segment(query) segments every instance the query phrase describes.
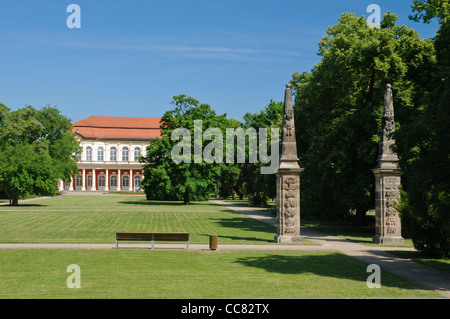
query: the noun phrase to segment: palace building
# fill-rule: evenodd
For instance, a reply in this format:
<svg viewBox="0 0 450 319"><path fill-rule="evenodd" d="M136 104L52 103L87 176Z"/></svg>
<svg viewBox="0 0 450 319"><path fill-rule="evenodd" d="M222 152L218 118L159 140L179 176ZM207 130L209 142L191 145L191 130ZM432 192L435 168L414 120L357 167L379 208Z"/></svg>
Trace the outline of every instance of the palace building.
<svg viewBox="0 0 450 319"><path fill-rule="evenodd" d="M73 131L80 142L82 149L81 154L77 154L78 158L78 174L68 183L60 182L59 190L72 191L137 191L143 178L143 167L138 158L146 155L146 148L152 140L160 137L160 118L136 117L124 117L92 116L72 124Z"/></svg>

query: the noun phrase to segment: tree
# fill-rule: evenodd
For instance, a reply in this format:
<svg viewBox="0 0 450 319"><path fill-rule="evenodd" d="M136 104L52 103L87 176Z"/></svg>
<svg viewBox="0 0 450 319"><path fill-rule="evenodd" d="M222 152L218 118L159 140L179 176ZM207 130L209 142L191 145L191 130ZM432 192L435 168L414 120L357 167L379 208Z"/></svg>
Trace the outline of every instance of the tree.
<svg viewBox="0 0 450 319"><path fill-rule="evenodd" d="M65 116L55 107L54 108L48 105L40 110L37 115L38 121L45 127L41 138L47 140L49 143L49 154L51 158L52 165L56 173L57 178L66 181L70 181L70 178L73 177L74 172L78 171L77 163L78 159L75 155L81 151L79 143L72 132L72 127L71 120Z"/></svg>
<svg viewBox="0 0 450 319"><path fill-rule="evenodd" d="M223 131L227 124L226 115L217 115L208 104L200 104L198 100L184 95L174 96L173 104L175 108L165 113L161 120L161 138L151 142L147 149L147 154L143 161L144 165L144 189L148 199L171 200L183 200L183 204L189 204L191 200L204 200L209 198L217 189L222 172L223 163L208 163L203 160L197 163L193 150L198 149L202 150L207 143L200 139L195 138L194 121L202 120L201 135L203 136L207 128L217 128ZM184 154L185 161L177 163L173 155L173 148L183 141L189 150L189 154ZM173 132L179 128L184 128L189 135L189 139L185 136L178 136L183 137L182 141L172 139ZM223 140L217 140L213 140L223 145Z"/></svg>
<svg viewBox="0 0 450 319"><path fill-rule="evenodd" d="M260 168L262 164L260 161L253 163L247 161L243 166L242 164L240 177L238 183L243 185L243 193L248 196L252 203L258 205L267 205L267 200L276 198L276 174L261 174ZM244 129L253 128L257 129L262 128L275 128L281 131L284 107L284 103L271 100L267 106L262 111L252 114L247 112L244 116ZM272 139L271 135L268 133L268 140ZM248 151L245 152L248 156Z"/></svg>
<svg viewBox="0 0 450 319"><path fill-rule="evenodd" d="M240 176L242 164L236 163L228 163L225 159L224 162L221 166L221 172L218 178L218 183L217 187L219 191L219 196L226 198L230 197L231 195L234 200L235 193L239 194L240 192L239 176ZM224 127L226 130L227 128L234 129L242 127L242 123L234 119L226 119ZM222 135L226 137L226 132ZM237 149L234 149L236 155Z"/></svg>
<svg viewBox="0 0 450 319"><path fill-rule="evenodd" d="M53 195L55 191L56 176L51 163L51 159L46 148L46 144L29 144L20 143L13 145L7 145L3 147L0 156L0 184L10 200L10 205L17 206L20 197L27 194Z"/></svg>
<svg viewBox="0 0 450 319"><path fill-rule="evenodd" d="M401 124L403 119L408 119L408 109L415 109L416 88L426 76L427 72L410 77L415 71L424 69L433 58L433 48L430 41L422 40L417 32L404 26L396 26L397 16L387 12L380 24L380 28L369 27L363 16L358 18L355 14L343 14L336 25L329 27L324 37L319 43L319 54L323 59L310 73L293 74L293 83L296 88L295 106L296 112L296 129L299 155L301 166L305 168L302 174L302 211L307 214L331 218L341 218L347 215L350 210L356 211L357 223L364 224L366 212L374 206L374 177L371 171L376 165L384 92L387 83L393 84L396 109L396 118Z"/></svg>
<svg viewBox="0 0 450 319"><path fill-rule="evenodd" d="M400 165L407 181L399 206L403 227L407 229L408 233L417 249L426 255L436 257L450 257L450 107L450 4L448 0L438 0L434 1L414 0L413 13L410 18L416 21L422 21L428 23L436 17L439 21L439 29L434 40L434 46L436 53L436 63L430 66L428 71L431 75L427 83L423 84L420 101L423 107L417 111L413 120L410 125L403 125L396 135L403 141L404 154L400 159Z"/></svg>
<svg viewBox="0 0 450 319"><path fill-rule="evenodd" d="M56 183L60 178L69 179L77 167L74 154L78 151L79 146L70 130L70 120L60 114L59 110L48 106L39 111L30 106L12 112L1 104L0 110L1 114L0 120L0 187L9 197L11 205L18 205L18 199L27 194L55 195L56 191Z"/></svg>

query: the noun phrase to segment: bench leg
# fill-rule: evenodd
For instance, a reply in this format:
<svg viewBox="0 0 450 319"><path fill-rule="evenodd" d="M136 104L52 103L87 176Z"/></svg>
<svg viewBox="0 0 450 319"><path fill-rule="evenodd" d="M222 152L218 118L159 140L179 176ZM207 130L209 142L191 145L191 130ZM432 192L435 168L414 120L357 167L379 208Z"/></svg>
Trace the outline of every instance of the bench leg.
<svg viewBox="0 0 450 319"><path fill-rule="evenodd" d="M187 249L189 249L189 241L187 241Z"/></svg>
<svg viewBox="0 0 450 319"><path fill-rule="evenodd" d="M151 249L154 249L154 240L152 240L151 243Z"/></svg>
<svg viewBox="0 0 450 319"><path fill-rule="evenodd" d="M116 248L118 248L118 240L116 238Z"/></svg>

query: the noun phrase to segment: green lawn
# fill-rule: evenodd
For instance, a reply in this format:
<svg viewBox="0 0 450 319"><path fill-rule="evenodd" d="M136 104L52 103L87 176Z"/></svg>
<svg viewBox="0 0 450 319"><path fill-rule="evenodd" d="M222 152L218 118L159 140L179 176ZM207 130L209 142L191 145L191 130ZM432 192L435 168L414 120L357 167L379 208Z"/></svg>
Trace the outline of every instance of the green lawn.
<svg viewBox="0 0 450 319"><path fill-rule="evenodd" d="M0 206L0 242L5 243L115 243L115 232L190 232L190 243L208 243L210 234L218 235L221 244L267 244L272 242L275 234L275 228L246 216L207 202L200 202L189 205L173 202L148 201L142 196L133 196L121 195L119 196L63 196L24 203L17 207Z"/></svg>
<svg viewBox="0 0 450 319"><path fill-rule="evenodd" d="M355 259L336 252L270 251L215 251L159 250L137 249L84 250L3 250L0 255L0 298L26 299L41 298L136 298L191 299L276 298L442 298L437 293L427 290L400 278L385 272L381 272L381 288L367 288L366 281L368 276L366 264ZM81 288L67 288L66 281L71 273L65 272L70 264L77 264L80 268Z"/></svg>
<svg viewBox="0 0 450 319"><path fill-rule="evenodd" d="M44 249L26 250L17 249L0 251L0 298L231 298L438 298L442 296L388 273L382 273L380 289L369 289L365 281L369 275L366 271L367 265L355 259L336 252L290 251L206 251L127 249L93 250ZM115 243L115 231L163 231L190 232L192 243L208 243L210 234L219 235L219 244L272 244L275 228L246 216L208 202L198 202L188 206L173 202L147 201L141 196L66 196L35 200L16 207L0 206L0 243ZM81 267L82 289L70 289L66 287L67 267L72 263Z"/></svg>

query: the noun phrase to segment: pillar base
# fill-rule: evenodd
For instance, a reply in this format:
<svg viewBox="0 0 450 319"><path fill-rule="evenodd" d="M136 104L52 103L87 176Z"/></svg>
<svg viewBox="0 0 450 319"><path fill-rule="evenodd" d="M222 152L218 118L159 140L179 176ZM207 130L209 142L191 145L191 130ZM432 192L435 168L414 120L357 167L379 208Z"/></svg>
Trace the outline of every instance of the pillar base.
<svg viewBox="0 0 450 319"><path fill-rule="evenodd" d="M372 243L381 244L401 245L402 245L405 243L404 238L400 236L385 236L375 235L372 240L374 242Z"/></svg>
<svg viewBox="0 0 450 319"><path fill-rule="evenodd" d="M286 235L276 235L274 238L275 242L280 243L301 243L303 242L303 238L301 236L297 235L292 236Z"/></svg>

